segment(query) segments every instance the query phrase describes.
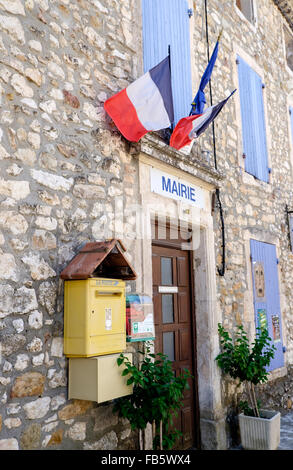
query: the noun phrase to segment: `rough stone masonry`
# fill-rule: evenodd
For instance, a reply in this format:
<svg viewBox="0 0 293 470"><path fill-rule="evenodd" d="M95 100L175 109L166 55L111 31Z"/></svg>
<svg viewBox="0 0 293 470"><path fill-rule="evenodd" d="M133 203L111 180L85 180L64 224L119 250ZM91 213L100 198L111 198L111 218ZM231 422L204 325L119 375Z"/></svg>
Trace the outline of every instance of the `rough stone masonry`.
<svg viewBox="0 0 293 470"><path fill-rule="evenodd" d="M91 402L67 399L67 366L63 351L63 285L58 275L81 245L87 241L103 238L104 228L113 229L115 196L121 196L125 205L132 201L135 188L136 166L115 129L111 129L104 113L103 104L107 97L125 87L137 74L138 64L136 54L137 42L133 18L135 6L133 1L65 0L0 0L0 158L1 162L0 193L0 327L2 354L0 370L0 449L38 449L45 448L84 449L127 449L136 447L136 439L131 435L129 423L112 414L112 405L98 406ZM132 231L134 221L128 218L124 229Z"/></svg>
<svg viewBox="0 0 293 470"><path fill-rule="evenodd" d="M112 404L98 405L92 402L67 399L67 363L63 353L63 285L58 275L84 242L111 237L113 229L129 234L135 233L135 218L132 214L118 223L114 218L115 202L118 198L126 208L138 199L138 164L125 142L104 112L103 103L110 96L124 88L142 73L141 15L137 0L0 0L0 329L1 347L0 380L0 449L137 449L137 436L131 432L129 423L112 414ZM226 233L226 275L218 278L218 303L214 306L221 311L224 325L231 330L241 322L253 332L254 315L251 309L251 282L245 244L249 236L261 234L264 241L278 242L283 326L287 350L287 368L293 363L292 282L293 256L290 252L284 207L292 201L292 165L289 122L284 118L292 91L292 75L286 66L283 25L291 27L273 1L257 0L257 26L252 26L238 14L234 1L209 0L210 45L214 44L221 28L223 33L212 82L214 102L222 100L225 92L238 87L235 71L235 46L242 48L262 70L265 78L268 143L272 171L270 185L255 180L244 172L241 145L241 126L236 114L235 100L229 103L215 124L218 168L226 176L220 188L224 210ZM199 79L206 65L206 41L204 33L204 1L193 1L194 18L192 68ZM269 404L292 408L293 389L288 375L277 380L267 393ZM224 415L235 394L235 384L222 380L223 410L216 410L216 418ZM142 269L135 257L134 240L129 236L124 238L129 258L139 275ZM220 218L215 210L215 247L218 266L221 262ZM212 134L210 129L199 140L198 148L213 154Z"/></svg>

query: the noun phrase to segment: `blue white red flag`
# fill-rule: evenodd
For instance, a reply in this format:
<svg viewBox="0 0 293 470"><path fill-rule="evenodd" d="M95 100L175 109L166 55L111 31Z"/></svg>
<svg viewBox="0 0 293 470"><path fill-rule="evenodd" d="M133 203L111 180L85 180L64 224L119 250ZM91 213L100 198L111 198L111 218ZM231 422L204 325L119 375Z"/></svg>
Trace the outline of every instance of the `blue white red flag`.
<svg viewBox="0 0 293 470"><path fill-rule="evenodd" d="M162 61L123 90L110 98L103 104L106 111L110 116L123 136L128 140L136 142L149 131L154 131L169 128L174 119L173 104L171 82L170 61L169 56Z"/></svg>
<svg viewBox="0 0 293 470"><path fill-rule="evenodd" d="M202 114L194 115L189 116L181 119L176 126L171 136L170 145L178 150L189 144L206 130L209 125L217 116L220 112L231 96L235 93L236 88L228 97L219 103L208 108Z"/></svg>

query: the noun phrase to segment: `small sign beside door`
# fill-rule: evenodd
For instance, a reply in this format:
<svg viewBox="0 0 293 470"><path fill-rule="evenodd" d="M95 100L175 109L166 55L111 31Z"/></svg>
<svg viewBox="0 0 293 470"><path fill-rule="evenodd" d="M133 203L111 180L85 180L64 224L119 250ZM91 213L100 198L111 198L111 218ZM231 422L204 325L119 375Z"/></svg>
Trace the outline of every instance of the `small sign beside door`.
<svg viewBox="0 0 293 470"><path fill-rule="evenodd" d="M178 287L176 286L159 286L158 288L158 292L161 293L178 293Z"/></svg>

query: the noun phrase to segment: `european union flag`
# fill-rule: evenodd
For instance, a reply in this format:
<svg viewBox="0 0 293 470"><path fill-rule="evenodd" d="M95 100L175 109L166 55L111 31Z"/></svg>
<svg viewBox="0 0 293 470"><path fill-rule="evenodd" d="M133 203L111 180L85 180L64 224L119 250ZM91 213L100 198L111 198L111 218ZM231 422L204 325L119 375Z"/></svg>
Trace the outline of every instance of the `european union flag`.
<svg viewBox="0 0 293 470"><path fill-rule="evenodd" d="M218 51L219 42L219 38L218 38L211 57L207 67L202 77L198 91L193 101L191 110L190 115L201 114L203 113L204 107L206 103L204 89L209 81L210 80L214 65L217 57Z"/></svg>

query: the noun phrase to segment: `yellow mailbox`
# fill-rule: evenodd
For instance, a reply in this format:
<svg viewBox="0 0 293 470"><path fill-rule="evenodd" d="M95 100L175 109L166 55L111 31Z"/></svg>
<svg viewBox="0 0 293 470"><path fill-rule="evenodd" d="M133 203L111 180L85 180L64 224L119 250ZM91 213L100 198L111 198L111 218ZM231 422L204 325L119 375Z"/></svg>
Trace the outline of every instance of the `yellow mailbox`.
<svg viewBox="0 0 293 470"><path fill-rule="evenodd" d="M111 354L121 352L126 348L126 315L125 280L131 280L136 278L136 274L124 255L125 249L120 241L115 239L104 242L91 242L86 244L61 273L60 277L64 280L64 353L69 357L90 357Z"/></svg>
<svg viewBox="0 0 293 470"><path fill-rule="evenodd" d="M114 353L123 351L126 346L126 315L125 282L117 279L92 278L84 280L65 281L64 300L64 354L70 357L88 357Z"/></svg>

